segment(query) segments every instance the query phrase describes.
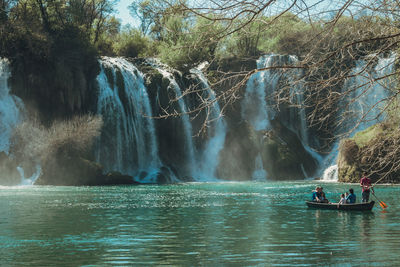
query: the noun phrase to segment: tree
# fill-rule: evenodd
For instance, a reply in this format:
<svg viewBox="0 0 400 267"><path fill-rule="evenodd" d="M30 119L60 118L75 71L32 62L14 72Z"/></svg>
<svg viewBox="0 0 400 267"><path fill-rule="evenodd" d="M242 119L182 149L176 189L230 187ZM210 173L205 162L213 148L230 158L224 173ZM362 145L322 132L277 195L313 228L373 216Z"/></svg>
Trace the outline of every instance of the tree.
<svg viewBox="0 0 400 267"><path fill-rule="evenodd" d="M237 49L236 55L249 56L257 54L258 50L266 53L271 52L294 53L301 59L297 66L277 66L273 68L302 68L306 74L301 78L308 77L304 80L309 90L309 96L303 104L316 112L309 114L309 121L317 128L325 128L328 132L332 112L332 108L339 99L346 96L349 92L339 92L337 89L343 82L358 74L352 73L352 62L369 55L367 66L371 66L377 60L378 56L398 49L398 44L400 35L397 18L400 11L399 1L368 1L364 3L350 0L341 2L332 7L329 1L319 1L315 3L310 1L254 1L250 0L240 1L166 1L160 1L165 6L174 6L174 12L179 11L193 22L197 18L201 18L210 24L218 22L222 29L210 35L207 31L199 32L188 31L185 35L200 35L196 39L218 41L220 51L224 49L230 53ZM237 93L253 73L266 69L259 69L241 73L242 81L236 83L236 89L228 92L221 92L220 98L230 103L236 99ZM280 97L279 100L294 105L289 98ZM167 26L167 36L174 33L173 27ZM184 42L180 47L195 46L194 43ZM384 77L369 78L378 81ZM227 76L237 78L236 74ZM389 75L398 75L397 71ZM220 85L220 81L213 86ZM324 106L320 103L329 103Z"/></svg>

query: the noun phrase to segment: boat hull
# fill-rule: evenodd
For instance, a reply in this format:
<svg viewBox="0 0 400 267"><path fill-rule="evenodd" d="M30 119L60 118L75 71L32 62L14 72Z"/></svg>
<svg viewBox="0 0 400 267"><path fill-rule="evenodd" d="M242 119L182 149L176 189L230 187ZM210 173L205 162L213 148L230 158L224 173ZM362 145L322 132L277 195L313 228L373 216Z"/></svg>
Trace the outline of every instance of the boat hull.
<svg viewBox="0 0 400 267"><path fill-rule="evenodd" d="M375 203L374 201L363 203L347 204L339 205L336 203L322 203L316 202L306 201L307 206L310 208L326 209L335 210L357 211L371 211Z"/></svg>

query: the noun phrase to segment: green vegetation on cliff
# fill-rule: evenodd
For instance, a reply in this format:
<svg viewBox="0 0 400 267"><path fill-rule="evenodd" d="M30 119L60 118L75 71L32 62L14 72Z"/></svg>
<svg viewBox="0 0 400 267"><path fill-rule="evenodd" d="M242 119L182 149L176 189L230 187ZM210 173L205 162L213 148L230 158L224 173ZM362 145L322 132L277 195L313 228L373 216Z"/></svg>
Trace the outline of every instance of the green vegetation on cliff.
<svg viewBox="0 0 400 267"><path fill-rule="evenodd" d="M358 182L363 173L366 172L374 182L382 178L381 182L389 182L400 183L400 130L399 126L400 120L398 108L394 108L388 117L386 121L372 126L363 131L359 132L352 138L346 139L342 141L340 146L338 163L339 173L339 181L346 182Z"/></svg>

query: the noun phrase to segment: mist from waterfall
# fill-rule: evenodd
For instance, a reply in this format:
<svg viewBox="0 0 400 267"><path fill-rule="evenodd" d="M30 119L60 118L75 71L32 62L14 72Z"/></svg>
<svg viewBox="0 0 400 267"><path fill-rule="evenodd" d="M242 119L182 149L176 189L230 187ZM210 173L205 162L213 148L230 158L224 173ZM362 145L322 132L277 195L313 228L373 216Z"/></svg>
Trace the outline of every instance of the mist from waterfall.
<svg viewBox="0 0 400 267"><path fill-rule="evenodd" d="M104 123L104 128L98 142L96 160L102 164L107 171L117 171L134 176L138 180L142 182L156 182L156 177L161 164L158 154L157 143L154 124L152 117L152 111L142 74L133 64L122 58L113 58L103 57L101 61L101 71L97 78L99 86L99 96L97 108L97 113L102 115Z"/></svg>

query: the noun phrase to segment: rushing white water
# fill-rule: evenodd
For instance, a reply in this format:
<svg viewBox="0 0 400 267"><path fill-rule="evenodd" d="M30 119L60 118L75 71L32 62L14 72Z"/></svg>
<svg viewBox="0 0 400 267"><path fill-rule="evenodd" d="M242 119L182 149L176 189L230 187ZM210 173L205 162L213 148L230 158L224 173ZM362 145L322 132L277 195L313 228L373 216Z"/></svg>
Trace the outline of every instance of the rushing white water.
<svg viewBox="0 0 400 267"><path fill-rule="evenodd" d="M377 81L373 80L387 75L393 73L396 56L393 53L390 57L386 58L379 57L375 69L369 70L366 65L368 63L364 60L358 60L351 74L356 74L357 76L351 78L346 81L342 92L347 93L346 98L343 102L343 112L339 115L344 117L344 121L340 128L342 133L350 132L350 136L353 136L356 132L361 131L383 120L385 116L382 109L385 104L384 100L390 95L390 89L393 85L393 78L387 78Z"/></svg>
<svg viewBox="0 0 400 267"><path fill-rule="evenodd" d="M324 172L322 176L322 180L327 181L337 181L338 179L338 165L332 165L324 170Z"/></svg>
<svg viewBox="0 0 400 267"><path fill-rule="evenodd" d="M98 103L98 114L102 114L105 125L97 147L97 161L101 163L107 171L118 171L135 176L136 180L143 182L157 182L157 176L160 172L161 167L165 168L160 160L157 145L157 138L152 118L152 111L142 75L133 64L122 58L110 58L104 57L101 61L101 71L97 79L100 89ZM182 145L184 143L186 168L183 173L190 176L197 181L214 180L216 169L218 165L218 156L224 145L226 132L225 122L220 115L220 109L214 93L210 88L206 79L200 70L195 69L191 72L197 76L207 95L204 99L211 104L206 110L209 115L209 126L207 132L208 137L202 150L196 149L193 139L192 127L186 104L181 89L172 72L168 67L153 59L148 61L152 67L159 71L169 82L168 90L174 91L180 119L182 123L183 136ZM169 169L173 181L178 181Z"/></svg>
<svg viewBox="0 0 400 267"><path fill-rule="evenodd" d="M156 68L163 76L165 78L169 80L169 88L174 90L178 104L180 108L179 115L183 123L184 132L185 140L185 149L187 153L187 159L189 166L189 175L193 177L196 180L198 180L197 174L197 167L195 153L196 155L196 149L193 142L193 138L192 127L189 116L187 112L188 112L187 106L182 95L182 91L180 87L175 79L173 74L167 69L169 68L154 59L150 61L155 69Z"/></svg>
<svg viewBox="0 0 400 267"><path fill-rule="evenodd" d="M21 110L24 110L23 104L21 99L15 96L10 94L10 89L8 86L8 78L10 77L10 73L8 60L0 58L0 151L9 152L9 148L10 144L9 142L12 132L14 128L21 120Z"/></svg>
<svg viewBox="0 0 400 267"><path fill-rule="evenodd" d="M17 167L17 169L21 177L21 181L20 185L33 185L35 182L39 177L41 173L41 167L38 163L35 167L36 167L36 169L34 173L29 177L25 177L25 173L23 168L21 167Z"/></svg>
<svg viewBox="0 0 400 267"><path fill-rule="evenodd" d="M267 130L271 128L270 121L276 115L275 109L268 105L266 99L268 95L274 93L281 75L279 73L268 70L264 71L260 71L252 75L247 83L245 95L242 104L242 118L250 122L250 123L256 131L263 130ZM274 63L274 56L272 55L261 56L257 61L257 68L259 69L269 67Z"/></svg>
<svg viewBox="0 0 400 267"><path fill-rule="evenodd" d="M158 151L154 123L152 119L152 112L147 92L144 83L142 75L133 64L121 58L112 58L104 57L101 61L101 71L97 78L100 89L98 103L98 108L97 112L103 116L104 126L104 130L100 138L96 156L98 161L109 171L118 171L135 176L138 180L140 175L141 182L156 182L156 176L161 165L158 155Z"/></svg>
<svg viewBox="0 0 400 267"><path fill-rule="evenodd" d="M210 87L207 80L204 76L203 72L198 69L192 69L191 72L195 74L199 79L202 85L202 87L206 89L207 97L202 100L209 104L208 105L205 111L208 115L207 122L209 124L208 131L208 139L204 149L201 154L201 157L198 161L200 166L197 167L197 176L204 180L208 180L211 178L215 178L215 172L219 163L219 152L223 149L225 141L226 133L226 124L224 120L221 116L221 112L219 104L215 96L214 91Z"/></svg>
<svg viewBox="0 0 400 267"><path fill-rule="evenodd" d="M391 94L390 90L394 87L394 78L388 77L375 82L374 79L386 76L394 72L396 55L392 54L388 57L378 57L378 61L374 68L370 70L366 67L367 62L364 60L358 60L351 74L357 74L357 76L349 78L345 83L342 92L347 94L342 103L342 111L339 115L337 121L341 120L340 129L336 134L346 134L351 137L357 132L361 131L383 120L385 116L383 109L386 103L384 101ZM338 179L336 162L338 157L339 139L334 144L330 154L325 157L323 165L326 168L323 175L324 180ZM334 172L334 175L329 174ZM336 169L336 172L332 171Z"/></svg>

